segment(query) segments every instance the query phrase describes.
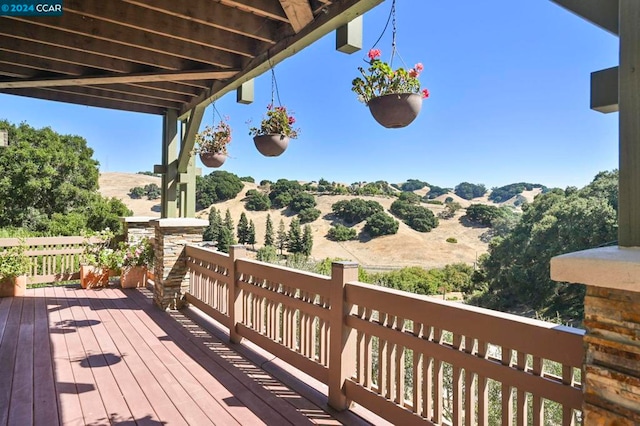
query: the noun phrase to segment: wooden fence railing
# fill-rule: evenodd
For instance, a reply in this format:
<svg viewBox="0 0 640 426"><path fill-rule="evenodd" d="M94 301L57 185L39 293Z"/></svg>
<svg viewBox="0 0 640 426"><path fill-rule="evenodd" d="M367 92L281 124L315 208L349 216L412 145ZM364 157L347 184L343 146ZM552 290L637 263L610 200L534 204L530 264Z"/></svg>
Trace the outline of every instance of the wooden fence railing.
<svg viewBox="0 0 640 426"><path fill-rule="evenodd" d="M78 279L80 267L80 256L84 249L85 237L77 236L68 237L35 237L22 239L18 238L0 238L0 252L10 247L23 245L26 249L25 254L30 258L30 266L28 274L28 283L44 283Z"/></svg>
<svg viewBox="0 0 640 426"><path fill-rule="evenodd" d="M356 282L353 265L334 264L331 278L241 258L242 252L231 251L231 255L189 245L186 249L191 287L186 299L229 328L231 339L246 338L329 386L329 404L344 409L351 400L396 424L511 425L575 424L581 422L582 393L580 384L583 355L583 331L576 329L461 304L434 300L426 297Z"/></svg>

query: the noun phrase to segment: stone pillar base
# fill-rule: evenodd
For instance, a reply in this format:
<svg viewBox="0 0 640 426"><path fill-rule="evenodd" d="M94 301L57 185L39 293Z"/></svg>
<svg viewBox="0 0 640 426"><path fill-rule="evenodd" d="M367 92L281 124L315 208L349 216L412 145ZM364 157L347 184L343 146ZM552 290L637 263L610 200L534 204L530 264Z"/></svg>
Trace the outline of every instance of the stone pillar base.
<svg viewBox="0 0 640 426"><path fill-rule="evenodd" d="M185 245L201 242L204 229L209 224L206 220L186 218L172 218L168 219L158 219L151 222L155 229L155 257L154 276L155 280L154 293L154 303L162 309L179 309L187 305L183 295L189 290L189 276L186 265Z"/></svg>
<svg viewBox="0 0 640 426"><path fill-rule="evenodd" d="M587 285L584 324L587 332L584 338L586 353L583 371L583 384L584 398L583 413L586 425L640 425L640 248L608 247L572 253L551 259L551 278L558 281L583 283Z"/></svg>

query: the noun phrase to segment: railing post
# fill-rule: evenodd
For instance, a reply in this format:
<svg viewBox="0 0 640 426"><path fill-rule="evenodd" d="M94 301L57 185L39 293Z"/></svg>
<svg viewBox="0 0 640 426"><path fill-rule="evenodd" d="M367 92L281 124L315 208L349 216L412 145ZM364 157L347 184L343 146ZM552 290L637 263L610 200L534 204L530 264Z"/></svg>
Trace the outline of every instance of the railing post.
<svg viewBox="0 0 640 426"><path fill-rule="evenodd" d="M246 258L246 247L242 245L233 245L229 247L229 253L230 265L228 273L229 278L228 289L228 313L230 321L229 324L229 333L230 341L234 343L241 343L242 337L238 334L236 326L237 319L242 317L242 291L238 288L237 283L240 274L237 271L236 260L242 258Z"/></svg>
<svg viewBox="0 0 640 426"><path fill-rule="evenodd" d="M345 296L346 282L357 281L358 277L358 264L354 262L334 262L332 265L330 299L330 330L328 396L330 406L337 410L347 410L352 402L347 399L344 387L345 382L356 371L356 349L355 332L345 324L346 317L351 313L352 305L346 303Z"/></svg>

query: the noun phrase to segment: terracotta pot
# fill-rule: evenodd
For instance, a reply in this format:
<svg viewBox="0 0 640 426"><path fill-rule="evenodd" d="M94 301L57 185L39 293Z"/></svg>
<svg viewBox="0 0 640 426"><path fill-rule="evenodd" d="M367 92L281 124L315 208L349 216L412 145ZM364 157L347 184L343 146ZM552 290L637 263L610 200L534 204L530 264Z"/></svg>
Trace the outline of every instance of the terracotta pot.
<svg viewBox="0 0 640 426"><path fill-rule="evenodd" d="M258 151L263 155L269 157L273 157L281 155L287 148L289 141L289 137L285 136L281 134L268 134L264 135L254 136L254 143Z"/></svg>
<svg viewBox="0 0 640 426"><path fill-rule="evenodd" d="M109 270L104 268L91 265L81 265L80 270L80 279L82 288L87 288L106 287L109 282Z"/></svg>
<svg viewBox="0 0 640 426"><path fill-rule="evenodd" d="M383 126L387 128L401 128L410 124L418 115L421 109L422 103L422 98L420 94L407 93L402 94L390 94L371 99L368 104L371 113L376 121Z"/></svg>
<svg viewBox="0 0 640 426"><path fill-rule="evenodd" d="M3 278L0 282L0 297L17 297L24 296L26 285L27 278L25 274L21 276Z"/></svg>
<svg viewBox="0 0 640 426"><path fill-rule="evenodd" d="M212 168L216 168L222 166L226 160L227 156L226 154L220 153L200 152L199 155L202 162L205 166Z"/></svg>
<svg viewBox="0 0 640 426"><path fill-rule="evenodd" d="M120 279L121 287L124 288L146 287L146 282L147 268L144 266L135 266L133 267L124 267L121 272Z"/></svg>

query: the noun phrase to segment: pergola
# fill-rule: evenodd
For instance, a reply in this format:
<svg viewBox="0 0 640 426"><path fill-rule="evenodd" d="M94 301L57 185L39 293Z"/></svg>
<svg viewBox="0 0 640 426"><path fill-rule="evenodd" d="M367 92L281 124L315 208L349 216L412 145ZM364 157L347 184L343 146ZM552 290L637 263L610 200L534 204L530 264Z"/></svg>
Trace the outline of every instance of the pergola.
<svg viewBox="0 0 640 426"><path fill-rule="evenodd" d="M332 31L337 30L336 49L349 53L360 50L363 14L384 0L194 0L178 3L168 0L64 0L62 16L0 16L0 92L8 94L163 116L162 164L156 166L154 171L162 174L162 218L195 217L195 162L192 151L205 107L230 91L237 90L238 102L249 103L253 100L253 78Z"/></svg>

